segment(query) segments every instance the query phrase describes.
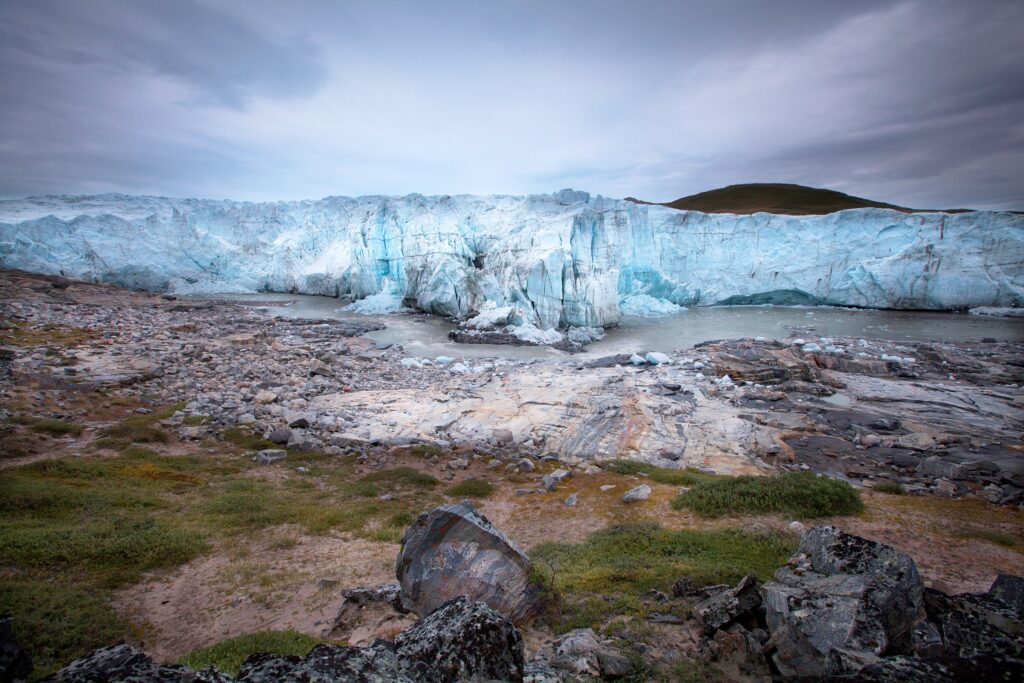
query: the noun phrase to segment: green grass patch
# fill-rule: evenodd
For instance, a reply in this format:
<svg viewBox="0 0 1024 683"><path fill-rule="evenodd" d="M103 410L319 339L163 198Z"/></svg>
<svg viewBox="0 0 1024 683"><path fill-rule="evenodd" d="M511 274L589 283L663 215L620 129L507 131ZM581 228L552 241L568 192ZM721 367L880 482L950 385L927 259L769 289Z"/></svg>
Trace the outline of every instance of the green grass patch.
<svg viewBox="0 0 1024 683"><path fill-rule="evenodd" d="M32 431L53 436L79 436L85 428L81 425L77 424L55 419L41 419L33 422L30 428Z"/></svg>
<svg viewBox="0 0 1024 683"><path fill-rule="evenodd" d="M210 421L208 416L198 415L190 415L192 416L187 416L182 420L182 424L186 426L200 426L205 424Z"/></svg>
<svg viewBox="0 0 1024 683"><path fill-rule="evenodd" d="M473 479L466 479L450 487L446 492L451 496L463 498L483 498L489 496L494 490L494 486L485 480Z"/></svg>
<svg viewBox="0 0 1024 683"><path fill-rule="evenodd" d="M957 535L963 538L983 540L1000 546L1012 548L1019 542L1019 538L1012 534L1004 532L974 527L966 527L958 530Z"/></svg>
<svg viewBox="0 0 1024 683"><path fill-rule="evenodd" d="M688 492L680 494L672 503L675 509L688 508L703 516L714 517L735 513L746 514L783 513L802 518L855 514L864 508L857 490L847 483L808 472L799 472L767 477L757 476L719 477L709 481L695 483Z"/></svg>
<svg viewBox="0 0 1024 683"><path fill-rule="evenodd" d="M413 444L408 449L409 454L416 457L427 459L440 455L442 451L440 447L434 444Z"/></svg>
<svg viewBox="0 0 1024 683"><path fill-rule="evenodd" d="M666 484L692 486L696 484L715 480L721 478L719 475L706 474L690 468L684 469L673 469L657 467L649 463L631 460L619 459L602 464L609 471L623 475L644 475L652 481Z"/></svg>
<svg viewBox="0 0 1024 683"><path fill-rule="evenodd" d="M902 495L906 494L906 489L898 482L885 481L875 484L872 488L873 491L893 495Z"/></svg>
<svg viewBox="0 0 1024 683"><path fill-rule="evenodd" d="M281 448L280 446L260 436L253 434L249 428L238 426L228 428L223 431L223 438L230 443L247 450L260 450Z"/></svg>
<svg viewBox="0 0 1024 683"><path fill-rule="evenodd" d="M291 630L282 631L264 631L232 638L208 647L197 650L180 659L179 663L189 666L197 670L212 666L232 676L237 676L244 660L253 653L269 653L304 657L317 645L325 641Z"/></svg>
<svg viewBox="0 0 1024 683"><path fill-rule="evenodd" d="M109 605L107 592L87 586L80 586L41 580L6 580L0 583L0 614L14 615L13 630L18 643L32 656L34 668L31 680L38 680L52 673L72 660L98 648L122 641L129 633L129 627Z"/></svg>
<svg viewBox="0 0 1024 683"><path fill-rule="evenodd" d="M441 482L429 474L423 473L411 467L398 467L374 472L363 477L361 481L377 484L382 488L390 490L401 488L432 488Z"/></svg>
<svg viewBox="0 0 1024 683"><path fill-rule="evenodd" d="M628 524L612 526L592 534L585 542L577 544L549 543L541 544L530 553L536 567L535 582L548 593L551 609L549 622L559 631L586 626L597 628L609 617L616 614L643 614L643 609L638 597L652 588L668 592L673 582L682 576L689 576L702 585L735 582L750 572L767 579L790 556L797 544L795 538L779 534L747 532L733 529L707 530L666 530L655 524Z"/></svg>
<svg viewBox="0 0 1024 683"><path fill-rule="evenodd" d="M109 444L116 448L119 444L132 443L166 443L169 439L167 433L147 422L137 422L133 417L120 423L100 430L101 437L111 441L104 441L102 448Z"/></svg>

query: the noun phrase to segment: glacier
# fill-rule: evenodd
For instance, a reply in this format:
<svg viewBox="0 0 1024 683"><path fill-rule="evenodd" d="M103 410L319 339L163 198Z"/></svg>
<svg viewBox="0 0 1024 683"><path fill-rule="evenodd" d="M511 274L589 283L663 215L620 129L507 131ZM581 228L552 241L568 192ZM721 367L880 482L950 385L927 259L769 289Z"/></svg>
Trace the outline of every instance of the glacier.
<svg viewBox="0 0 1024 683"><path fill-rule="evenodd" d="M0 266L150 290L185 293L271 291L339 297L365 313L410 309L462 319L510 306L518 312L514 324L535 326L540 330L615 326L623 314L662 314L682 307L721 304L823 304L878 308L938 310L1024 306L1024 216L1006 212L906 213L883 209L854 209L819 216L703 214L564 190L553 194L521 196L369 196L266 203L121 195L49 196L0 201Z"/></svg>

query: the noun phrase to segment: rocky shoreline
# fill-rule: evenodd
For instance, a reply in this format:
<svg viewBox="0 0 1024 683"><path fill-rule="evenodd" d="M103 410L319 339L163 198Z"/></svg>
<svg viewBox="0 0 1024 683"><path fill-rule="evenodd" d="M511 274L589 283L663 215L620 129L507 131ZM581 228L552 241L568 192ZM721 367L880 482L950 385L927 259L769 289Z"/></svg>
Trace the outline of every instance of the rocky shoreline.
<svg viewBox="0 0 1024 683"><path fill-rule="evenodd" d="M689 350L588 360L416 359L396 347L383 348L360 336L377 324L277 318L235 304L180 300L9 272L3 280L3 324L9 332L67 325L86 332L73 350L54 353L41 334L38 347L4 349L10 381L32 381L81 390L112 386L119 394L165 403L185 400L184 408L167 422L185 440L209 438L225 427L242 426L282 446L381 460L389 448L425 444L443 453L472 446L474 458L492 461L492 467L516 469L523 456L556 458L573 467L599 466L605 459L630 458L668 467L698 467L726 474L763 473L791 469L811 470L866 486L899 485L911 493L981 497L996 503L1018 505L1024 498L1024 344L983 340L973 343L916 343L847 338L739 339L705 343Z"/></svg>

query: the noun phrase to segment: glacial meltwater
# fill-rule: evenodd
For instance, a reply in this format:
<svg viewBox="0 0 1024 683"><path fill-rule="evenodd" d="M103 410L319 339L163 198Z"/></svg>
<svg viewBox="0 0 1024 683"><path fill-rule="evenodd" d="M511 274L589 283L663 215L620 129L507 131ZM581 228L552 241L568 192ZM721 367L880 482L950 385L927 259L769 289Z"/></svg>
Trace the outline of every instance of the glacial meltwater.
<svg viewBox="0 0 1024 683"><path fill-rule="evenodd" d="M593 357L638 351L672 351L710 340L749 337L784 338L792 336L843 336L913 341L966 341L987 338L1011 341L1024 340L1024 319L939 312L895 311L825 307L729 306L725 307L694 307L675 314L654 318L624 317L619 327L609 329L604 339L588 345L583 355ZM552 358L569 354L546 347L454 343L447 336L457 325L440 317L419 313L367 316L341 310L342 302L330 297L287 294L220 294L212 298L234 301L266 310L268 314L299 318L377 320L387 327L366 335L380 344L400 344L410 355L431 358L441 355L461 357Z"/></svg>

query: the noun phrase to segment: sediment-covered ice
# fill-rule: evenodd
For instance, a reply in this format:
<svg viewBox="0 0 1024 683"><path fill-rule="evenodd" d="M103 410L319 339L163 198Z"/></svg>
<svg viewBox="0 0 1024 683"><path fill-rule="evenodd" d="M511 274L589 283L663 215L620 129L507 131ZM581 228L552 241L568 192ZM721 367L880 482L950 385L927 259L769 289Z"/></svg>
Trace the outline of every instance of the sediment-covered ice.
<svg viewBox="0 0 1024 683"><path fill-rule="evenodd" d="M887 308L939 309L1024 306L1024 216L995 212L907 214L883 209L857 209L820 216L702 214L564 191L540 196L332 197L317 201L262 203L110 195L45 197L0 201L0 266L108 282L155 291L272 291L330 295L359 302L357 309L375 313L403 306L462 319L479 314L486 302L522 313L512 326L532 325L541 330L615 325L623 313L650 314L688 306L716 304L829 304Z"/></svg>

